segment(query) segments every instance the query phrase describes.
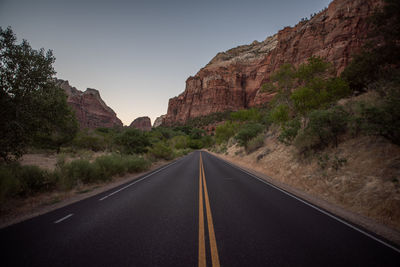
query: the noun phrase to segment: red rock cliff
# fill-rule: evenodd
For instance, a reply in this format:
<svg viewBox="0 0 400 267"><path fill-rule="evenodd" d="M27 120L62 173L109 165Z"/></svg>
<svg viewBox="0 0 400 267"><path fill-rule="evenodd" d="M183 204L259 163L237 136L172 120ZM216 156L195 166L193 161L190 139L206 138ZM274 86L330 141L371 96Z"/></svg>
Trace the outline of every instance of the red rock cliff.
<svg viewBox="0 0 400 267"><path fill-rule="evenodd" d="M278 69L283 63L291 63L296 66L305 62L310 56L320 56L333 64L338 74L342 72L349 62L353 53L358 51L365 40L369 29L367 18L383 3L379 0L334 0L327 8L309 20L301 22L293 27L287 27L262 42L255 41L251 44L240 46L218 54L203 68L193 77L189 77L186 82L186 90L178 96L170 99L167 114L163 121L166 125L182 123L191 118L228 110L237 110L263 104L269 101L274 95L259 92L261 85L267 81L272 73Z"/></svg>
<svg viewBox="0 0 400 267"><path fill-rule="evenodd" d="M144 131L150 131L152 127L151 125L151 121L149 117L145 116L146 117L139 117L134 120L130 125L129 127L137 128L138 129Z"/></svg>
<svg viewBox="0 0 400 267"><path fill-rule="evenodd" d="M66 93L68 97L67 102L74 110L78 121L81 128L90 128L92 129L100 127L116 127L114 126L122 127L123 125L120 119L116 115L116 114L111 108L107 106L101 98L98 90L89 88L84 92L78 90L74 87L70 86L68 81L57 79L56 81L56 85L63 89Z"/></svg>

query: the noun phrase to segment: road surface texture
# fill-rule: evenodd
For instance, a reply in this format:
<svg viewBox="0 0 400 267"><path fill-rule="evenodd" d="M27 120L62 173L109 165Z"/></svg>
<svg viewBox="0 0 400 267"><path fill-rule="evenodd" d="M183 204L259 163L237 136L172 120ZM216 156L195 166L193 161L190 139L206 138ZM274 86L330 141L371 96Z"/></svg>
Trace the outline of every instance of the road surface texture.
<svg viewBox="0 0 400 267"><path fill-rule="evenodd" d="M204 152L197 151L134 181L65 207L0 230L1 250L1 266L400 266L400 254L398 248L360 229L266 183L232 165Z"/></svg>

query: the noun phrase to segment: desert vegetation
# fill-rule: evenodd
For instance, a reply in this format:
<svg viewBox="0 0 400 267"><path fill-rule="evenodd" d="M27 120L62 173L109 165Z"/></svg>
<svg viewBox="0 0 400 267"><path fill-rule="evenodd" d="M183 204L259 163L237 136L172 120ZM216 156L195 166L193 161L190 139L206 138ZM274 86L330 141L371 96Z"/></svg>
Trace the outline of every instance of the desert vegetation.
<svg viewBox="0 0 400 267"><path fill-rule="evenodd" d="M56 86L54 76L56 72L53 67L55 59L51 50L34 50L25 39L18 45L17 39L11 28L0 29L0 83L1 87L0 96L1 109L0 132L0 207L2 211L6 203L14 199L30 197L42 193L57 191L68 191L86 184L104 183L117 176L148 170L153 163L169 160L185 155L194 149L200 149L213 144L213 139L202 130L191 126L159 127L148 132L126 127L87 129L79 129L76 117L72 109L68 106L65 92ZM56 155L57 161L54 167L45 169L38 166L21 164L19 158L28 153Z"/></svg>
<svg viewBox="0 0 400 267"><path fill-rule="evenodd" d="M222 154L237 163L270 176L276 181L316 196L395 228L400 230L399 189L398 166L400 121L400 82L399 78L400 54L399 41L400 37L399 4L395 1L386 1L384 9L370 18L372 28L371 39L353 59L343 72L338 76L330 63L318 57L312 57L306 62L296 67L290 64L283 64L278 71L271 76L269 81L261 86L260 91L268 93L276 92L274 99L264 108L234 112L226 122L217 127L215 136L216 144L211 150ZM238 119L246 113L250 116L243 120ZM257 132L255 124L260 125Z"/></svg>

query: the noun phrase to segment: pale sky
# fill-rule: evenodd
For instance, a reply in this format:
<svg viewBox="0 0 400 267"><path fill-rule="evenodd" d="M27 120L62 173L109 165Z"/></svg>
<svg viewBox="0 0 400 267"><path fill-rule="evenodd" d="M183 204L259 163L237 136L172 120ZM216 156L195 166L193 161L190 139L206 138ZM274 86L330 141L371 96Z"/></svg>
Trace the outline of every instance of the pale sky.
<svg viewBox="0 0 400 267"><path fill-rule="evenodd" d="M53 50L56 60L54 67L58 78L68 80L71 85L83 91L87 88L95 88L99 90L102 98L117 114L124 124L128 125L138 116L149 116L153 124L155 118L167 112L168 100L184 91L186 78L194 75L218 53L243 44L248 44L255 40L261 41L286 26L293 26L301 19L328 6L330 0L194 0L149 0L133 1L113 0L108 1L72 0L0 0L0 27L5 28L11 26L19 41L26 38L34 49L44 48Z"/></svg>

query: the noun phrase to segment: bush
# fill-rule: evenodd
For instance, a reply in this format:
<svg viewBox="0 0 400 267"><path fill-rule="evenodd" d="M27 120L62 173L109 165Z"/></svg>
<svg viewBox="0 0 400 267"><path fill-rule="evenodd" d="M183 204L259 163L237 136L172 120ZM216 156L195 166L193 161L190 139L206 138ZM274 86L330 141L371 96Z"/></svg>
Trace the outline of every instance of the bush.
<svg viewBox="0 0 400 267"><path fill-rule="evenodd" d="M263 146L265 137L265 135L266 134L262 133L260 134L259 134L255 137L248 141L246 148L247 153L249 153L253 152L259 148Z"/></svg>
<svg viewBox="0 0 400 267"><path fill-rule="evenodd" d="M154 144L152 148L149 150L150 154L154 156L156 158L162 159L169 160L173 158L173 152L171 148L166 144L163 142L159 142L155 144Z"/></svg>
<svg viewBox="0 0 400 267"><path fill-rule="evenodd" d="M20 186L19 195L28 195L43 191L47 191L53 188L55 184L55 182L51 174L47 170L43 170L36 166L21 166L16 169L16 175L20 182Z"/></svg>
<svg viewBox="0 0 400 267"><path fill-rule="evenodd" d="M116 144L120 145L123 152L123 153L130 154L139 154L144 153L148 151L148 146L150 146L150 141L148 136L144 132L137 129L128 129L116 136L115 141Z"/></svg>
<svg viewBox="0 0 400 267"><path fill-rule="evenodd" d="M39 192L51 190L55 187L57 181L55 176L51 173L36 166L22 166L16 162L11 164L1 165L0 168L0 201L4 201L6 199L11 197L32 195Z"/></svg>
<svg viewBox="0 0 400 267"><path fill-rule="evenodd" d="M127 170L126 163L124 162L125 158L120 156L120 155L113 154L111 155L107 155L101 156L97 158L96 159L93 164L97 165L99 169L102 174L102 176L98 178L109 179L115 175L121 175L125 174Z"/></svg>
<svg viewBox="0 0 400 267"><path fill-rule="evenodd" d="M202 140L196 139L191 139L189 142L189 147L192 149L199 149L203 148L203 144Z"/></svg>
<svg viewBox="0 0 400 267"><path fill-rule="evenodd" d="M365 104L361 105L361 127L365 132L369 134L382 136L389 140L395 144L400 145L400 94L396 93L398 94L393 94L385 98L382 104L374 106Z"/></svg>
<svg viewBox="0 0 400 267"><path fill-rule="evenodd" d="M346 113L342 107L335 107L328 110L315 110L311 112L309 117L309 121L305 129L299 132L296 138L295 142L295 146L303 153L307 150L314 150L321 149L333 143L337 147L338 143L338 139L339 135L345 132L347 128L347 124L349 115Z"/></svg>
<svg viewBox="0 0 400 267"><path fill-rule="evenodd" d="M0 203L2 203L8 198L18 195L20 188L20 180L15 177L15 173L9 165L1 165L0 168Z"/></svg>
<svg viewBox="0 0 400 267"><path fill-rule="evenodd" d="M231 119L235 121L248 122L257 122L261 121L262 117L262 114L256 108L253 108L249 109L245 109L234 112L231 113Z"/></svg>
<svg viewBox="0 0 400 267"><path fill-rule="evenodd" d="M187 139L190 139L186 136L180 135L182 136L176 136L171 139L171 143L173 144L174 148L179 149L184 149L188 147L189 140Z"/></svg>
<svg viewBox="0 0 400 267"><path fill-rule="evenodd" d="M262 124L256 123L251 123L243 125L242 129L239 131L235 137L241 147L242 146L247 147L248 142L253 138L255 137L264 130L264 126Z"/></svg>
<svg viewBox="0 0 400 267"><path fill-rule="evenodd" d="M64 165L64 166L61 170L61 174L63 177L63 183L67 190L77 185L79 182L84 183L90 183L94 182L98 180L105 180L111 177L107 177L105 173L102 173L98 165L91 163L87 160L78 159Z"/></svg>
<svg viewBox="0 0 400 267"><path fill-rule="evenodd" d="M277 106L270 112L270 113L269 117L271 122L281 125L289 120L289 106L285 104L281 104Z"/></svg>
<svg viewBox="0 0 400 267"><path fill-rule="evenodd" d="M106 145L103 138L93 133L84 132L80 132L75 138L72 142L73 147L76 149L86 149L94 151L103 151L106 149Z"/></svg>
<svg viewBox="0 0 400 267"><path fill-rule="evenodd" d="M287 145L290 145L297 135L299 130L300 130L301 126L299 119L293 119L284 124L282 127L280 135L278 136L278 140L283 143Z"/></svg>
<svg viewBox="0 0 400 267"><path fill-rule="evenodd" d="M129 155L124 157L124 164L128 173L131 173L144 171L148 169L150 167L151 163L150 161L145 159L145 158L133 155Z"/></svg>
<svg viewBox="0 0 400 267"><path fill-rule="evenodd" d="M217 126L216 128L215 135L216 143L219 144L226 142L232 137L235 135L235 130L237 129L238 125L229 121L228 121L221 125Z"/></svg>

